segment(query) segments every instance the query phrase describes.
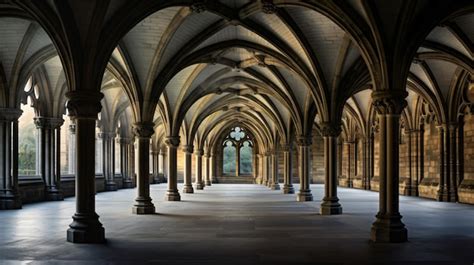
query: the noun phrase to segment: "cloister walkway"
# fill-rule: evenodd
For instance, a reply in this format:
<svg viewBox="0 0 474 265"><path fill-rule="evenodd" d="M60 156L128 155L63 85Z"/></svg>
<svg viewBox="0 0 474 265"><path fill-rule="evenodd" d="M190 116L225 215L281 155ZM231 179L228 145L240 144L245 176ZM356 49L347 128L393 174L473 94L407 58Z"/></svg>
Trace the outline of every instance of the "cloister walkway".
<svg viewBox="0 0 474 265"><path fill-rule="evenodd" d="M131 206L137 190L122 190L97 194L96 199L98 213L106 231L107 245L73 244L65 242L65 233L74 212L74 198L69 198L62 202L47 202L25 205L23 210L0 211L0 264L226 264L382 264L389 256L392 264L472 264L474 260L474 206L439 202L413 197L400 196L400 209L409 232L409 244L373 244L368 241L371 226L378 208L378 193L361 190L338 188L344 212L341 216L321 216L318 209L323 192L323 185L311 185L315 202L296 202L294 195L286 195L259 185L233 184L216 184L194 194L182 194L182 202L169 202L163 200L167 185L151 185L151 194L156 206L157 214L144 216L131 215Z"/></svg>

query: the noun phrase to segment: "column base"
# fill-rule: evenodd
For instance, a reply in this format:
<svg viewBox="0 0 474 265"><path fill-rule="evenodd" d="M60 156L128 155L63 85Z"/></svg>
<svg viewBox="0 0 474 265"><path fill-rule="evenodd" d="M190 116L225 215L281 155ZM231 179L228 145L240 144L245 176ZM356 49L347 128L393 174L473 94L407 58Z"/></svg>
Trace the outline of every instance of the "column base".
<svg viewBox="0 0 474 265"><path fill-rule="evenodd" d="M1 194L0 197L0 210L19 209L23 208L22 207L22 202L20 197L19 194L7 192L10 194Z"/></svg>
<svg viewBox="0 0 474 265"><path fill-rule="evenodd" d="M161 179L159 177L155 177L154 180L154 184L160 184L161 183Z"/></svg>
<svg viewBox="0 0 474 265"><path fill-rule="evenodd" d="M342 208L337 197L333 198L324 198L322 204L321 202L320 213L322 215L337 215L342 214Z"/></svg>
<svg viewBox="0 0 474 265"><path fill-rule="evenodd" d="M347 187L349 188L353 188L353 181L351 180L347 180Z"/></svg>
<svg viewBox="0 0 474 265"><path fill-rule="evenodd" d="M217 178L213 178L211 182L214 184L218 183L218 182Z"/></svg>
<svg viewBox="0 0 474 265"><path fill-rule="evenodd" d="M117 191L118 187L117 189L117 184L114 182L109 182L105 184L105 191Z"/></svg>
<svg viewBox="0 0 474 265"><path fill-rule="evenodd" d="M377 220L373 224L371 230L371 241L377 243L401 243L407 241L407 230L404 225L401 221L401 215L397 215L389 217L377 214Z"/></svg>
<svg viewBox="0 0 474 265"><path fill-rule="evenodd" d="M297 195L297 201L300 202L313 201L313 197L310 190L305 190L307 191L300 191Z"/></svg>
<svg viewBox="0 0 474 265"><path fill-rule="evenodd" d="M194 190L191 184L185 184L183 188L183 193L194 193Z"/></svg>
<svg viewBox="0 0 474 265"><path fill-rule="evenodd" d="M134 188L133 182L129 180L125 180L123 183L123 188Z"/></svg>
<svg viewBox="0 0 474 265"><path fill-rule="evenodd" d="M205 182L205 186L212 186L212 182L210 180L206 180Z"/></svg>
<svg viewBox="0 0 474 265"><path fill-rule="evenodd" d="M148 197L149 198L141 197L137 197L135 200L136 203L135 204L132 208L132 213L135 214L153 214L155 213L155 209L154 204L150 201L152 201L152 199Z"/></svg>
<svg viewBox="0 0 474 265"><path fill-rule="evenodd" d="M275 183L271 184L271 190L280 190L280 186L279 183Z"/></svg>
<svg viewBox="0 0 474 265"><path fill-rule="evenodd" d="M67 241L74 243L105 243L105 231L102 225L98 220L99 216L96 214L80 214L76 213L73 217L73 221L70 225L70 227L67 231Z"/></svg>
<svg viewBox="0 0 474 265"><path fill-rule="evenodd" d="M442 189L438 190L437 196L437 200L443 202L449 202L450 200L450 194L448 190L446 189Z"/></svg>
<svg viewBox="0 0 474 265"><path fill-rule="evenodd" d="M204 188L204 184L201 180L201 182L196 182L195 185L195 189L199 190L203 190Z"/></svg>
<svg viewBox="0 0 474 265"><path fill-rule="evenodd" d="M58 190L47 190L46 192L45 199L48 201L63 201L64 199L64 195L63 197L62 191Z"/></svg>
<svg viewBox="0 0 474 265"><path fill-rule="evenodd" d="M180 201L181 199L179 192L176 190L168 190L165 196L165 200L168 201Z"/></svg>
<svg viewBox="0 0 474 265"><path fill-rule="evenodd" d="M295 191L293 185L289 184L285 184L283 188L283 193L286 194L294 194Z"/></svg>

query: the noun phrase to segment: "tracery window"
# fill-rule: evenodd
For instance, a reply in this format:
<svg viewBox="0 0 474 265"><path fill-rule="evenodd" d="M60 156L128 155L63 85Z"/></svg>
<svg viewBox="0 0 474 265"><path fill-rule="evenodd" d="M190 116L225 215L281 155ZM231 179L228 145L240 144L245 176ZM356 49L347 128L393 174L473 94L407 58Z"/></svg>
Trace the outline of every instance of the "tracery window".
<svg viewBox="0 0 474 265"><path fill-rule="evenodd" d="M226 175L248 175L252 174L252 157L253 143L251 139L244 129L240 127L234 127L226 137L223 142L223 173Z"/></svg>
<svg viewBox="0 0 474 265"><path fill-rule="evenodd" d="M18 141L19 145L18 150L18 173L20 176L39 175L39 152L37 152L39 143L38 138L38 133L34 121L35 114L34 103L38 98L38 89L34 86L31 77L25 87L21 106L22 114L18 120Z"/></svg>

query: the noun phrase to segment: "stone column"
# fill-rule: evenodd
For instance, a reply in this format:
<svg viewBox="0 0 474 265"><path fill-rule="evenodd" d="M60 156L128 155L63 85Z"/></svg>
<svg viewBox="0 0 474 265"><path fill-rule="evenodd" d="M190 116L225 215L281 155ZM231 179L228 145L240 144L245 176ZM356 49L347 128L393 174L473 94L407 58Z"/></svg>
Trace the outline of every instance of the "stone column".
<svg viewBox="0 0 474 265"><path fill-rule="evenodd" d="M211 182L213 183L217 183L216 169L217 165L217 158L215 153L211 153L211 162L212 160L211 167Z"/></svg>
<svg viewBox="0 0 474 265"><path fill-rule="evenodd" d="M311 140L311 136L299 136L297 140L298 148L299 168L300 187L299 191L297 195L297 201L303 202L304 201L312 201L313 197L311 193L309 182L309 174L310 170L309 166L310 152Z"/></svg>
<svg viewBox="0 0 474 265"><path fill-rule="evenodd" d="M440 179L439 188L437 196L438 201L449 201L449 190L448 185L449 173L447 163L448 165L449 155L448 150L449 132L446 125L445 124L438 126L439 140L440 159L439 163Z"/></svg>
<svg viewBox="0 0 474 265"><path fill-rule="evenodd" d="M121 165L123 181L123 188L133 188L133 184L131 168L131 154L134 150L132 149L133 145L132 143L132 139L128 138L121 138L120 140L121 158Z"/></svg>
<svg viewBox="0 0 474 265"><path fill-rule="evenodd" d="M284 173L284 182L283 193L286 194L294 194L294 188L292 182L292 169L291 148L290 144L282 146L282 148L284 161L283 170L284 170L283 175Z"/></svg>
<svg viewBox="0 0 474 265"><path fill-rule="evenodd" d="M68 129L69 129L69 133L68 150L68 173L70 174L74 174L76 165L75 167L76 158L75 156L76 152L75 147L76 149L76 144L75 142L76 138L75 133L76 135L76 128L75 124L71 122Z"/></svg>
<svg viewBox="0 0 474 265"><path fill-rule="evenodd" d="M46 200L56 201L63 200L63 194L60 187L61 183L60 178L60 167L58 171L58 167L60 164L60 132L60 128L64 121L60 118L37 117L34 119L36 127L39 131L40 139L40 171L44 181L46 190L45 193Z"/></svg>
<svg viewBox="0 0 474 265"><path fill-rule="evenodd" d="M194 191L192 184L192 160L193 146L187 145L183 147L183 151L185 154L184 159L185 157L184 174L184 180L183 193L193 193Z"/></svg>
<svg viewBox="0 0 474 265"><path fill-rule="evenodd" d="M456 148L459 144L456 138L458 131L458 127L456 123L451 123L448 125L449 137L449 158L448 162L449 180L448 184L449 188L449 201L454 202L458 202L457 187L457 150Z"/></svg>
<svg viewBox="0 0 474 265"><path fill-rule="evenodd" d="M342 214L342 208L339 202L337 195L337 140L341 132L340 125L333 124L327 123L323 123L321 127L321 131L323 136L324 142L324 153L325 181L325 193L320 209L320 213L323 215L331 215Z"/></svg>
<svg viewBox="0 0 474 265"><path fill-rule="evenodd" d="M353 186L352 183L352 174L353 174L351 170L352 159L351 152L351 147L353 143L354 142L347 140L349 141L344 142L345 145L347 149L347 165L346 174L347 180L346 186L350 188Z"/></svg>
<svg viewBox="0 0 474 265"><path fill-rule="evenodd" d="M412 137L414 141L414 145L412 148L412 182L411 195L414 196L418 196L418 185L420 177L419 174L420 161L419 160L419 147L420 147L419 143L420 139L419 134L420 136L420 130L412 130ZM414 147L414 152L413 150Z"/></svg>
<svg viewBox="0 0 474 265"><path fill-rule="evenodd" d="M204 183L202 179L202 161L203 151L199 149L200 150L196 150L195 154L196 158L196 170L195 175L196 173L195 188L198 190L203 190L204 188Z"/></svg>
<svg viewBox="0 0 474 265"><path fill-rule="evenodd" d="M150 197L150 190L149 165L150 167L149 158L150 139L154 132L154 124L146 122L134 123L133 130L134 134L137 138L138 142L138 164L137 187L137 191L138 193L132 211L135 214L155 214L155 208Z"/></svg>
<svg viewBox="0 0 474 265"><path fill-rule="evenodd" d="M414 134L412 130L409 130L405 129L405 134L407 135L408 141L407 147L408 159L408 169L409 179L408 186L404 195L409 195L409 196L413 195L413 172L412 167L413 169L412 150L412 144L413 138L412 140Z"/></svg>
<svg viewBox="0 0 474 265"><path fill-rule="evenodd" d="M388 91L373 91L372 96L374 107L377 112L379 118L380 132L380 147L379 170L380 180L379 203L379 211L376 216L377 218L373 224L371 230L371 240L375 242L403 242L407 241L407 230L401 220L402 218L399 212L399 125L400 115L407 104L404 98L409 94L404 90L396 90Z"/></svg>
<svg viewBox="0 0 474 265"><path fill-rule="evenodd" d="M112 132L103 132L98 135L102 140L102 145L103 171L103 175L105 179L105 191L117 191L117 185L114 180L115 170L113 162L115 158L114 149L113 147L116 134Z"/></svg>
<svg viewBox="0 0 474 265"><path fill-rule="evenodd" d="M158 174L160 181L161 182L159 183L164 182L164 156L160 146L160 149L158 155Z"/></svg>
<svg viewBox="0 0 474 265"><path fill-rule="evenodd" d="M14 109L0 108L0 210L7 209L20 209L22 206L21 198L18 192L18 119L21 115L22 111L18 109Z"/></svg>
<svg viewBox="0 0 474 265"><path fill-rule="evenodd" d="M368 185L368 189L371 190L371 181L373 178L375 174L374 173L374 168L375 147L374 138L375 140L374 134L375 133L371 132L369 138L369 144L370 142L369 149L369 172Z"/></svg>
<svg viewBox="0 0 474 265"><path fill-rule="evenodd" d="M269 187L273 190L280 190L280 187L278 179L278 166L276 150L274 150L271 154L271 176L272 178L271 183L271 187Z"/></svg>
<svg viewBox="0 0 474 265"><path fill-rule="evenodd" d="M180 201L180 196L179 192L177 188L177 149L179 145L180 140L178 135L177 137L167 137L165 142L167 146L168 162L168 189L164 200L171 201Z"/></svg>
<svg viewBox="0 0 474 265"><path fill-rule="evenodd" d="M340 177L341 179L343 175L342 159L343 161L343 142L342 138L338 138L337 147L337 157L338 155L337 164L337 168L338 182Z"/></svg>
<svg viewBox="0 0 474 265"><path fill-rule="evenodd" d="M368 190L370 186L370 142L369 137L365 137L363 140L363 153L362 164L363 162L362 171L362 181L363 189Z"/></svg>
<svg viewBox="0 0 474 265"><path fill-rule="evenodd" d="M75 121L76 127L76 211L73 217L73 221L69 226L67 233L67 241L75 243L101 243L105 242L105 234L103 226L99 221L99 217L95 211L95 130L97 115L101 109L100 99L104 96L99 92L83 92L75 91L65 94L68 98L67 107L71 119Z"/></svg>
<svg viewBox="0 0 474 265"><path fill-rule="evenodd" d="M204 156L205 158L205 186L211 186L210 169L211 158L210 153L206 152Z"/></svg>

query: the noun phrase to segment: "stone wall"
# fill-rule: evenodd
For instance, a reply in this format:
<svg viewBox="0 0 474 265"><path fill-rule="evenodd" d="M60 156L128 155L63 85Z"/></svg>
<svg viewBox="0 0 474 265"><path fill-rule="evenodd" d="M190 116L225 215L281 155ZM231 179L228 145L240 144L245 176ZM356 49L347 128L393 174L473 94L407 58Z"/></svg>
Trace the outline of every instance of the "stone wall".
<svg viewBox="0 0 474 265"><path fill-rule="evenodd" d="M419 186L419 196L429 198L436 199L439 186L440 169L440 165L439 132L436 127L435 122L429 124L425 124L424 129L424 158L423 162L424 164L424 175Z"/></svg>
<svg viewBox="0 0 474 265"><path fill-rule="evenodd" d="M463 178L458 188L458 196L459 202L466 203L474 204L474 163L471 162L474 161L474 119L473 115L468 115L464 118L463 137L464 145L463 143L464 171Z"/></svg>
<svg viewBox="0 0 474 265"><path fill-rule="evenodd" d="M312 143L311 148L311 160L310 175L311 177L310 182L314 184L320 184L324 183L325 172L324 163L324 140L322 136L318 133L313 133Z"/></svg>

